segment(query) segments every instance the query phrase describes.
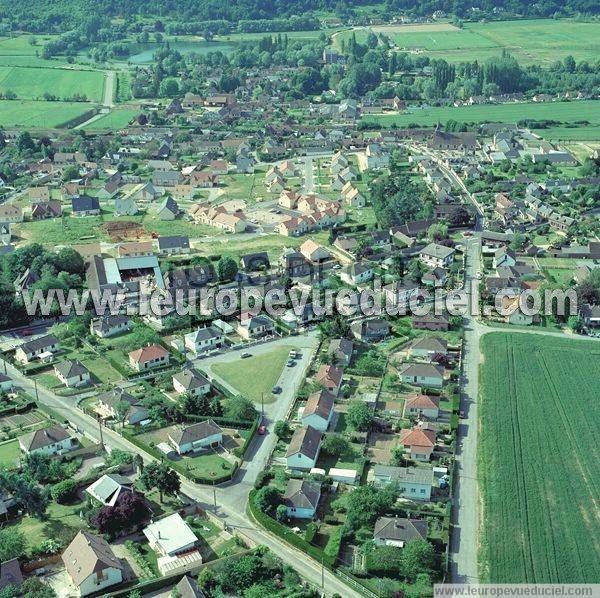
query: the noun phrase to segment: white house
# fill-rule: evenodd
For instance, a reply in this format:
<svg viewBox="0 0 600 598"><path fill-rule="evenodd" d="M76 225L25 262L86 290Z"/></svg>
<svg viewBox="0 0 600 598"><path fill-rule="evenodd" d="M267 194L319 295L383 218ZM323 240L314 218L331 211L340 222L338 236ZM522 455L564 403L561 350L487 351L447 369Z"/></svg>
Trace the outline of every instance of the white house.
<svg viewBox="0 0 600 598"><path fill-rule="evenodd" d="M15 351L15 359L22 363L28 363L36 359L42 359L47 355L50 357L59 350L59 341L55 336L50 334L21 344Z"/></svg>
<svg viewBox="0 0 600 598"><path fill-rule="evenodd" d="M90 333L101 338L107 338L127 332L131 329L131 321L129 317L121 314L115 314L92 320L90 324Z"/></svg>
<svg viewBox="0 0 600 598"><path fill-rule="evenodd" d="M216 349L224 345L225 338L223 332L214 326L207 326L185 335L184 342L186 349L196 354L197 354Z"/></svg>
<svg viewBox="0 0 600 598"><path fill-rule="evenodd" d="M429 501L431 497L431 490L433 485L434 473L432 468L418 467L398 467L386 465L376 464L370 472L369 479L377 488L382 488L392 483L396 484L399 492L402 497L414 500Z"/></svg>
<svg viewBox="0 0 600 598"><path fill-rule="evenodd" d="M323 433L310 426L296 429L290 442L286 455L286 459L287 467L292 470L297 470L310 471L316 464L320 451L320 445Z"/></svg>
<svg viewBox="0 0 600 598"><path fill-rule="evenodd" d="M54 372L57 377L66 387L71 388L82 386L88 384L91 378L89 370L78 360L66 360L54 365Z"/></svg>
<svg viewBox="0 0 600 598"><path fill-rule="evenodd" d="M199 372L193 368L187 368L173 375L173 384L174 390L180 394L189 393L187 394L198 396L203 396L210 393L210 382Z"/></svg>
<svg viewBox="0 0 600 598"><path fill-rule="evenodd" d="M442 388L444 380L444 367L429 363L410 363L402 365L399 371L399 375L402 382L413 385L424 386L436 388Z"/></svg>
<svg viewBox="0 0 600 598"><path fill-rule="evenodd" d="M455 251L453 248L448 247L434 243L431 243L424 248L423 248L419 254L419 259L426 265L432 268L440 267L442 268L449 267L453 262Z"/></svg>
<svg viewBox="0 0 600 598"><path fill-rule="evenodd" d="M237 326L236 331L242 338L246 339L257 338L274 332L275 328L274 322L267 316L260 314L253 316L243 316Z"/></svg>
<svg viewBox="0 0 600 598"><path fill-rule="evenodd" d="M375 544L381 546L394 546L400 548L404 548L405 544L414 539L426 539L427 535L427 521L401 518L381 517L376 520L373 539Z"/></svg>
<svg viewBox="0 0 600 598"><path fill-rule="evenodd" d="M356 285L365 283L369 281L373 278L374 274L373 268L370 264L363 262L356 262L339 271L339 275L340 279L350 285Z"/></svg>
<svg viewBox="0 0 600 598"><path fill-rule="evenodd" d="M132 492L132 481L128 478L115 473L104 475L97 480L85 489L86 493L105 506L114 506L123 492Z"/></svg>
<svg viewBox="0 0 600 598"><path fill-rule="evenodd" d="M433 336L424 336L414 341L410 347L409 352L412 357L426 359L430 359L437 354L446 356L448 352L447 346L448 344L446 340L441 337Z"/></svg>
<svg viewBox="0 0 600 598"><path fill-rule="evenodd" d="M322 391L311 394L308 398L302 414L302 425L311 427L322 432L327 431L334 413L334 404L335 398L333 394L323 389Z"/></svg>
<svg viewBox="0 0 600 598"><path fill-rule="evenodd" d="M429 419L434 420L438 418L439 414L439 397L430 396L428 395L418 394L406 398L404 405L404 418L412 417L423 416Z"/></svg>
<svg viewBox="0 0 600 598"><path fill-rule="evenodd" d="M163 366L169 364L169 353L163 346L156 344L152 344L130 352L129 355L129 363L132 368L139 372Z"/></svg>
<svg viewBox="0 0 600 598"><path fill-rule="evenodd" d="M187 426L181 425L169 433L169 439L179 455L205 448L216 447L222 443L223 437L223 431L213 420L206 420L201 422Z"/></svg>
<svg viewBox="0 0 600 598"><path fill-rule="evenodd" d="M70 450L79 443L63 426L55 425L48 428L37 430L23 436L19 437L19 445L22 451L27 454L39 454L52 455L61 454Z"/></svg>
<svg viewBox="0 0 600 598"><path fill-rule="evenodd" d="M114 554L110 546L103 538L81 530L61 555L67 572L80 596L86 596L122 582L123 578L123 567L120 561Z"/></svg>

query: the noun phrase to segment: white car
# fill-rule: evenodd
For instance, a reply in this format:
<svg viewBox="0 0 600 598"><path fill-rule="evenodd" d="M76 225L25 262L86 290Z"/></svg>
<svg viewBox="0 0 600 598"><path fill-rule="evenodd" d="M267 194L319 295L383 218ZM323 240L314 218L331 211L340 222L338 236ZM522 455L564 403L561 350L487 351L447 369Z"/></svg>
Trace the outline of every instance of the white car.
<svg viewBox="0 0 600 598"><path fill-rule="evenodd" d="M482 275L481 271L477 271L476 276L477 279L480 280L482 279Z"/></svg>

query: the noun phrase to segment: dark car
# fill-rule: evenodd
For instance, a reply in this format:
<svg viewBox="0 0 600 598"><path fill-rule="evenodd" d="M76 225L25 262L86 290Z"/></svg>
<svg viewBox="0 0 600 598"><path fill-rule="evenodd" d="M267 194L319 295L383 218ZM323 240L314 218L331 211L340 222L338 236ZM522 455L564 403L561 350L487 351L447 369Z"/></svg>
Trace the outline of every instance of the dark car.
<svg viewBox="0 0 600 598"><path fill-rule="evenodd" d="M247 352L245 352L241 354L241 358L247 358L251 357L251 354Z"/></svg>
<svg viewBox="0 0 600 598"><path fill-rule="evenodd" d="M278 394L282 392L282 388L279 386L274 386L272 389L272 394Z"/></svg>

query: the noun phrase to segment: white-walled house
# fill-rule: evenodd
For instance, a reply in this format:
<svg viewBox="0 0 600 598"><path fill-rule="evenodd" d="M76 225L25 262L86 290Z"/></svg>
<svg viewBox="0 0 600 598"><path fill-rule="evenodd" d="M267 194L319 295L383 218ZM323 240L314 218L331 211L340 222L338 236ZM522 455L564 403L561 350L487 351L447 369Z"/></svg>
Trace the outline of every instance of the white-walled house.
<svg viewBox="0 0 600 598"><path fill-rule="evenodd" d="M43 357L47 354L55 354L59 349L59 342L58 338L51 334L23 343L15 350L15 359L22 363L29 363L34 360Z"/></svg>
<svg viewBox="0 0 600 598"><path fill-rule="evenodd" d="M121 583L123 579L123 566L108 544L103 538L81 530L61 555L67 572L80 596L84 596L98 592L105 588Z"/></svg>
<svg viewBox="0 0 600 598"><path fill-rule="evenodd" d="M185 335L184 340L185 348L190 351L197 354L216 349L224 345L225 339L223 332L215 326L208 326L206 327L197 329L197 330Z"/></svg>
<svg viewBox="0 0 600 598"><path fill-rule="evenodd" d="M128 354L130 367L139 372L167 365L169 362L169 351L160 345L156 344L152 344L133 351Z"/></svg>
<svg viewBox="0 0 600 598"><path fill-rule="evenodd" d="M182 425L169 433L169 440L173 446L180 455L206 448L215 447L221 444L223 439L223 431L213 420L206 420L201 422L186 426Z"/></svg>
<svg viewBox="0 0 600 598"><path fill-rule="evenodd" d="M287 516L290 518L309 519L315 516L321 494L321 484L315 481L296 479L293 478L288 480L286 490L283 496L283 503L286 507L287 511Z"/></svg>
<svg viewBox="0 0 600 598"><path fill-rule="evenodd" d="M449 267L453 262L455 251L453 248L448 247L434 243L431 243L424 248L423 248L419 254L419 259L426 265L432 268L438 267L443 268Z"/></svg>
<svg viewBox="0 0 600 598"><path fill-rule="evenodd" d="M86 385L90 382L91 376L89 370L78 360L66 360L54 365L54 372L58 379L68 388L73 388Z"/></svg>
<svg viewBox="0 0 600 598"><path fill-rule="evenodd" d="M288 469L309 471L315 466L320 452L320 446L323 433L310 426L296 429L291 439L286 455L286 461Z"/></svg>
<svg viewBox="0 0 600 598"><path fill-rule="evenodd" d="M392 483L396 484L399 493L402 497L416 500L429 501L431 497L431 492L434 479L434 475L433 468L417 467L399 467L387 465L376 464L370 472L369 479L377 488L382 488Z"/></svg>
<svg viewBox="0 0 600 598"><path fill-rule="evenodd" d="M323 390L310 395L304 408L302 416L302 425L311 427L322 432L326 432L334 414L334 405L335 399L334 395L325 390Z"/></svg>
<svg viewBox="0 0 600 598"><path fill-rule="evenodd" d="M198 396L203 396L210 393L210 382L199 372L193 368L187 368L173 375L173 384L174 390L180 394L189 393L187 394Z"/></svg>
<svg viewBox="0 0 600 598"><path fill-rule="evenodd" d="M70 450L78 444L77 440L63 427L57 424L48 428L37 430L23 436L19 437L19 445L22 451L27 454L39 454L52 455L61 454Z"/></svg>

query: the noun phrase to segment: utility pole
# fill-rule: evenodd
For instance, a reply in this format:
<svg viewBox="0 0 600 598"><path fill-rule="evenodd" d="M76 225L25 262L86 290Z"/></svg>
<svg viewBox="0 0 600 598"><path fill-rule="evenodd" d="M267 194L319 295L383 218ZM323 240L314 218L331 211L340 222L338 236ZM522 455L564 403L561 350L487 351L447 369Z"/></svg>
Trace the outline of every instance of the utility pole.
<svg viewBox="0 0 600 598"><path fill-rule="evenodd" d="M214 481L213 482L213 499L215 512L217 509L216 492L216 487Z"/></svg>
<svg viewBox="0 0 600 598"><path fill-rule="evenodd" d="M36 402L39 402L39 396L38 391L37 380L34 376L34 385L36 400Z"/></svg>
<svg viewBox="0 0 600 598"><path fill-rule="evenodd" d="M6 376L7 374L7 363L6 358L3 357L4 373Z"/></svg>
<svg viewBox="0 0 600 598"><path fill-rule="evenodd" d="M99 426L100 442L100 443L104 449L103 435L102 424L101 416L99 415L98 414L97 418Z"/></svg>

